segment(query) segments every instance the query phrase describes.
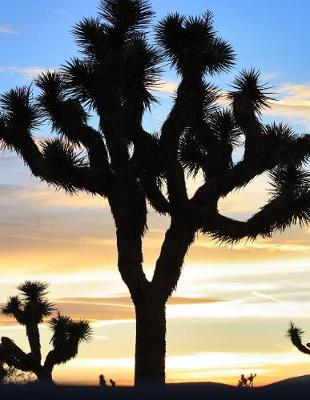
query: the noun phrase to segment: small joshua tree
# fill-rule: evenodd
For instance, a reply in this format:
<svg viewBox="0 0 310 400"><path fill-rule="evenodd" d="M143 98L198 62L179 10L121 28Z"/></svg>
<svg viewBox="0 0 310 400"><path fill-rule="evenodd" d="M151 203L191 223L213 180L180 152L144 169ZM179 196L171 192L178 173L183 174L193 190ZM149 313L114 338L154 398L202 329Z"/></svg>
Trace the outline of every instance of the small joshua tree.
<svg viewBox="0 0 310 400"><path fill-rule="evenodd" d="M33 282L27 281L19 286L18 286L21 296L10 297L7 303L2 309L2 313L6 315L13 316L19 324L24 325L26 329L26 333L30 348L30 353L27 354L8 337L2 337L0 345L0 361L1 365L5 364L18 370L26 372L31 372L37 377L39 381L52 381L52 373L55 365L64 363L77 356L79 344L83 341L88 341L91 337L91 330L88 322L82 320L78 321L74 321L69 317L58 314L51 316L55 310L52 303L46 297L47 284L40 282ZM42 363L39 325L47 317L51 317L49 324L53 334L51 341L53 348L46 356L44 363Z"/></svg>
<svg viewBox="0 0 310 400"><path fill-rule="evenodd" d="M303 167L310 153L310 137L296 135L291 128L283 124L263 125L260 116L262 109L268 105L268 95L257 71L243 71L235 81L232 91L228 95L230 107L224 110L216 102L219 93L205 78L229 69L234 64L234 53L231 46L214 32L211 13L206 13L199 17L186 17L174 12L158 22L151 45L147 32L153 14L149 2L144 0L101 0L97 18L86 18L76 25L74 34L81 48L82 58L72 58L60 71L44 73L35 81L41 91L36 101L32 99L30 87L11 90L2 96L2 115L0 119L0 136L5 147L16 151L35 176L46 182L71 193L82 191L107 198L116 226L119 271L130 292L136 311L135 382L165 382L166 326L165 304L176 288L186 252L199 232L223 242L235 243L244 238L254 240L259 236L269 237L294 223L307 224L310 220L309 175ZM235 190L243 187L257 176L269 170L273 188L271 198L259 211L246 221L239 221L222 215L217 208L219 200ZM152 91L160 81L160 71L164 62L175 68L181 79L172 108L158 135L153 135L145 130L142 123L145 110L157 102ZM148 280L143 271L142 241L147 229L147 204L160 214L170 217L170 223L157 259L152 279ZM54 132L60 137L39 143L31 135L43 118L49 120ZM191 199L188 195L185 183L189 175L195 176L199 173L204 182ZM89 111L97 115L99 123L98 130L89 124ZM242 159L234 164L232 154L237 147L244 150Z"/></svg>
<svg viewBox="0 0 310 400"><path fill-rule="evenodd" d="M288 330L287 331L288 336L290 339L292 343L297 349L303 353L308 354L310 355L310 343L306 343L305 346L302 342L302 336L304 332L301 328L297 327L293 322L290 322L290 325Z"/></svg>

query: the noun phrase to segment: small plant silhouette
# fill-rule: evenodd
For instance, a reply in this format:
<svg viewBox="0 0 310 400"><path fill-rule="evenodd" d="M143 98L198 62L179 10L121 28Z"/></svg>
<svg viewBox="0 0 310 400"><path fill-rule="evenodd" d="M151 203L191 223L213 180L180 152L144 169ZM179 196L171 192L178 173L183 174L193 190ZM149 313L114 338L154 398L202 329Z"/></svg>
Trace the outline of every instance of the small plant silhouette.
<svg viewBox="0 0 310 400"><path fill-rule="evenodd" d="M0 383L9 384L27 384L35 382L36 378L32 372L27 372L21 371L13 367L9 366L4 366L6 365L0 363Z"/></svg>
<svg viewBox="0 0 310 400"><path fill-rule="evenodd" d="M293 322L290 322L289 328L287 331L287 333L292 343L297 349L303 353L308 354L310 354L310 343L306 343L305 346L302 342L302 336L304 332L301 328L297 327Z"/></svg>
<svg viewBox="0 0 310 400"><path fill-rule="evenodd" d="M54 316L55 309L54 306L47 298L47 284L42 282L31 281L27 281L17 287L22 295L10 297L7 303L2 309L2 313L6 315L13 316L19 324L24 325L26 329L26 333L30 348L30 353L26 353L11 339L7 337L2 337L0 345L0 362L21 371L33 373L39 381L47 381L52 382L52 374L55 366L64 363L77 356L79 344L83 341L89 341L91 338L91 329L88 322L83 320L77 321L73 321L70 317L61 315L58 311ZM44 363L42 363L41 348L39 328L39 324L43 322L45 317L52 317L49 321L49 326L53 334L50 342L53 347L46 356Z"/></svg>

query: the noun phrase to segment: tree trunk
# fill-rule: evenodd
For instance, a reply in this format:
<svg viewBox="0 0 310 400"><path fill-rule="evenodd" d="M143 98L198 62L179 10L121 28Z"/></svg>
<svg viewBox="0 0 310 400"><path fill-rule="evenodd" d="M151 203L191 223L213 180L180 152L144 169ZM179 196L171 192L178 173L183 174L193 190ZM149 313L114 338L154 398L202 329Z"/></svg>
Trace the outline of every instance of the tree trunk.
<svg viewBox="0 0 310 400"><path fill-rule="evenodd" d="M38 326L37 324L27 324L26 327L26 332L28 339L31 351L31 353L36 364L39 365L41 364L41 353L40 336Z"/></svg>
<svg viewBox="0 0 310 400"><path fill-rule="evenodd" d="M39 372L36 373L38 380L41 383L47 383L51 384L54 383L52 377L52 371L49 370L43 367L42 367Z"/></svg>
<svg viewBox="0 0 310 400"><path fill-rule="evenodd" d="M136 337L135 360L135 385L148 384L152 383L161 384L165 384L165 365L166 343L166 324L165 301L159 300L158 295L144 297L135 302L136 318Z"/></svg>

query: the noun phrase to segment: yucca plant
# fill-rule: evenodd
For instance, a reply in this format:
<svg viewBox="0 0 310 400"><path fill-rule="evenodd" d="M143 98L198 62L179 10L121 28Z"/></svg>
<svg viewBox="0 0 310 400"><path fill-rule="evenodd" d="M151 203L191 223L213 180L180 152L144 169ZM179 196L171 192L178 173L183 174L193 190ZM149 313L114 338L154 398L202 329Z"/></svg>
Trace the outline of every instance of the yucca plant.
<svg viewBox="0 0 310 400"><path fill-rule="evenodd" d="M295 134L288 126L281 124L264 125L260 117L263 108L268 106L269 90L260 80L259 71L242 71L236 79L228 96L231 105L225 110L217 104L219 93L206 79L227 70L233 65L235 57L232 47L215 32L211 12L197 17L188 17L173 13L162 19L154 28L155 36L148 40L153 13L147 0L101 0L96 18L85 18L74 27L74 34L82 54L81 58L73 58L56 72L44 72L35 82L41 92L37 99L33 99L29 88L11 90L2 96L2 115L0 121L0 136L5 147L17 152L36 177L72 194L82 191L107 198L116 226L119 271L130 292L136 311L135 383L165 382L166 324L165 308L167 300L175 289L180 276L185 254L199 232L223 242L235 243L244 238L254 240L259 236L269 237L295 223L308 224L310 219L309 175L304 168L310 153L310 137ZM223 215L218 210L218 201L234 190L244 187L257 176L269 170L273 189L270 199L259 211L246 221L239 221ZM153 89L160 83L161 68L167 64L176 69L180 79L172 109L157 135L151 134L144 129L142 122L145 110L157 104ZM148 280L143 271L142 241L147 230L147 204L158 213L167 215L171 222L163 242L152 279ZM33 138L32 133L42 120L48 120L57 138L39 143ZM187 177L199 174L204 182L190 199L186 187ZM89 114L97 114L99 122L98 129L90 125ZM244 153L242 159L235 163L232 154L237 148Z"/></svg>
<svg viewBox="0 0 310 400"><path fill-rule="evenodd" d="M287 335L290 339L293 345L302 353L310 355L310 343L306 343L305 346L302 342L302 337L304 333L304 331L300 328L296 326L293 322L290 322L289 327L287 331Z"/></svg>
<svg viewBox="0 0 310 400"><path fill-rule="evenodd" d="M2 337L0 344L0 361L5 378L5 371L3 363L20 371L31 372L37 377L39 381L48 381L52 382L52 374L55 366L64 363L77 356L79 344L83 341L89 341L91 338L91 329L88 322L83 320L78 321L74 321L69 317L63 316L58 313L51 317L55 311L54 305L47 298L47 284L42 282L28 281L18 286L21 296L10 297L7 303L2 309L2 313L9 316L13 316L19 324L24 325L26 329L26 333L30 348L30 353L25 352L8 337ZM46 321L47 316L51 318L48 323L53 335L51 340L52 348L48 353L43 364L42 361L39 328L39 324Z"/></svg>

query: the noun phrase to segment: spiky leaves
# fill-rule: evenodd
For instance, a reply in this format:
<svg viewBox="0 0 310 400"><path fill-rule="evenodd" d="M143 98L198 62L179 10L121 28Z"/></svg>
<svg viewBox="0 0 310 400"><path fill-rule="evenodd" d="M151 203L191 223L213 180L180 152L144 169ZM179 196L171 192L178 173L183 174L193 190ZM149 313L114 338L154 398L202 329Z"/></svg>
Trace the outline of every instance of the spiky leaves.
<svg viewBox="0 0 310 400"><path fill-rule="evenodd" d="M107 102L111 100L111 95L119 90L119 101L124 104L135 96L147 107L155 99L146 89L157 81L159 57L154 48L147 44L144 34L144 30L153 14L147 1L141 0L105 0L100 3L99 10L99 19L85 19L75 26L74 32L78 42L82 47L87 60L72 60L65 69L69 84L72 90L82 101L98 107L98 102ZM96 82L95 87L89 91L91 81Z"/></svg>
<svg viewBox="0 0 310 400"><path fill-rule="evenodd" d="M49 316L53 312L54 306L47 298L47 284L40 282L35 282L27 281L17 287L21 293L21 297L10 297L6 306L1 310L5 314L14 316L18 323L25 325L27 336L31 350L31 356L35 364L39 365L41 361L40 342L38 324L42 322L45 317Z"/></svg>
<svg viewBox="0 0 310 400"><path fill-rule="evenodd" d="M192 128L186 129L180 140L179 151L180 159L183 166L189 174L196 175L201 168L206 178L215 177L224 173L233 166L232 159L232 151L239 143L239 138L241 131L237 125L231 112L226 109L215 109L211 113L207 112L203 121Z"/></svg>
<svg viewBox="0 0 310 400"><path fill-rule="evenodd" d="M300 351L306 354L310 354L310 344L308 343L305 345L302 344L302 336L304 332L301 328L297 327L293 322L290 322L289 327L287 331L287 335L290 339L293 345Z"/></svg>
<svg viewBox="0 0 310 400"><path fill-rule="evenodd" d="M231 46L217 35L213 28L213 21L212 14L209 12L200 17L184 17L177 13L169 15L160 21L156 29L156 38L163 51L164 55L176 68L178 72L184 75L193 74L201 75L205 73L216 73L227 70L234 64L234 53Z"/></svg>
<svg viewBox="0 0 310 400"><path fill-rule="evenodd" d="M92 181L93 176L90 172L87 161L81 152L77 152L74 146L67 142L57 139L52 140L47 140L41 143L43 157L46 164L46 174L49 178L50 183L67 191L68 193L73 194L79 189L83 189L92 192L96 192L95 186L98 185L98 192L101 186L100 182Z"/></svg>
<svg viewBox="0 0 310 400"><path fill-rule="evenodd" d="M268 124L264 126L264 130L265 138L267 143L274 148L281 146L294 144L298 139L298 137L290 126L284 123L275 124L277 123L271 123L273 124Z"/></svg>
<svg viewBox="0 0 310 400"><path fill-rule="evenodd" d="M273 197L284 196L294 198L298 198L304 194L309 193L310 189L310 174L299 165L291 164L285 164L277 167L270 173L272 190L271 191Z"/></svg>
<svg viewBox="0 0 310 400"><path fill-rule="evenodd" d="M234 118L233 113L228 109L218 109L209 116L208 121L211 129L214 134L221 144L235 146L239 144L239 138L242 133Z"/></svg>
<svg viewBox="0 0 310 400"><path fill-rule="evenodd" d="M153 15L149 2L144 0L101 0L99 7L99 14L110 26L124 34L140 32L147 27Z"/></svg>
<svg viewBox="0 0 310 400"><path fill-rule="evenodd" d="M19 151L20 147L24 145L28 142L28 138L31 138L31 131L38 126L40 119L39 112L35 105L32 104L32 93L30 88L26 87L19 88L13 89L0 96L0 138L2 139L3 145L11 150L14 149Z"/></svg>
<svg viewBox="0 0 310 400"><path fill-rule="evenodd" d="M87 123L88 115L77 100L69 97L65 90L65 84L61 75L56 72L46 72L39 76L36 81L36 85L42 90L42 94L39 96L38 100L41 106L44 115L52 124L53 129L58 133L67 137L71 141L75 143L79 143L80 139L79 133L83 127Z"/></svg>
<svg viewBox="0 0 310 400"><path fill-rule="evenodd" d="M156 102L155 97L150 93L150 89L154 89L159 81L160 67L159 67L161 60L160 56L156 49L148 44L144 36L140 35L137 35L131 39L124 51L124 55L121 74L122 78L122 102L126 109L128 107L128 103L133 102L140 115L139 123L141 123L142 113L145 108L149 108L152 103Z"/></svg>
<svg viewBox="0 0 310 400"><path fill-rule="evenodd" d="M69 144L58 139L53 140L47 140L41 144L42 146L42 153L44 157L51 166L51 168L55 165L57 165L57 170L63 173L68 170L78 168L85 168L87 165L85 159L81 154L76 154L75 147Z"/></svg>
<svg viewBox="0 0 310 400"><path fill-rule="evenodd" d="M95 59L103 61L109 51L109 30L106 25L102 24L99 18L84 18L77 24L76 24L73 30L73 33L76 39L78 45L83 49L83 53L90 59Z"/></svg>
<svg viewBox="0 0 310 400"><path fill-rule="evenodd" d="M78 347L81 342L86 341L90 341L92 336L92 331L88 322L83 320L77 321L73 320L69 317L58 314L50 320L49 325L53 333L51 341L53 349L47 356L45 364L47 368L53 368L57 364L65 363L76 356L78 352Z"/></svg>
<svg viewBox="0 0 310 400"><path fill-rule="evenodd" d="M30 87L23 87L10 90L0 97L0 104L5 117L6 122L8 127L13 129L17 129L21 131L29 132L29 131L37 126L39 122L39 114L37 110L31 103L32 95Z"/></svg>
<svg viewBox="0 0 310 400"><path fill-rule="evenodd" d="M30 354L25 354L10 338L2 337L0 345L0 362L24 371L31 371L37 376L39 380L52 380L52 372L54 365L64 363L77 355L79 346L82 341L90 341L92 333L89 323L85 320L75 321L68 317L57 314L49 320L49 325L52 330L53 334L51 341L53 348L47 356L43 366L41 363L40 338L37 324L42 321L44 317L50 316L54 310L54 306L46 299L47 291L47 284L40 282L35 282L27 281L17 287L23 293L21 298L15 297L11 297L3 310L5 314L14 316L18 322L26 326L26 331L31 350Z"/></svg>
<svg viewBox="0 0 310 400"><path fill-rule="evenodd" d="M262 150L263 132L263 127L259 118L261 112L264 107L268 107L269 96L268 87L260 82L260 72L253 69L248 71L244 70L236 77L233 86L233 90L228 95L228 97L231 101L235 120L245 134L245 148L244 157L249 160L254 160Z"/></svg>
<svg viewBox="0 0 310 400"><path fill-rule="evenodd" d="M20 324L24 324L25 322L23 310L23 304L21 299L17 296L11 296L13 297L9 297L9 299L5 306L1 309L2 314L12 316L16 319L16 321L20 323Z"/></svg>
<svg viewBox="0 0 310 400"><path fill-rule="evenodd" d="M73 31L78 43L83 48L83 53L91 59L102 62L118 56L124 46L138 34L143 34L153 14L150 6L148 2L143 0L102 0L99 5L98 18L85 18L79 23L75 27Z"/></svg>
<svg viewBox="0 0 310 400"><path fill-rule="evenodd" d="M232 103L234 107L234 111L235 115L241 112L261 113L263 108L269 107L269 103L268 103L271 99L269 89L270 91L270 87L260 82L260 72L254 69L250 69L249 71L244 70L236 77L234 82L232 86L233 90L229 94L228 96Z"/></svg>
<svg viewBox="0 0 310 400"><path fill-rule="evenodd" d="M46 283L38 281L25 281L25 282L21 284L17 287L20 292L21 292L23 297L24 297L25 301L29 301L36 302L41 301L45 298L48 293L47 291L48 285Z"/></svg>
<svg viewBox="0 0 310 400"><path fill-rule="evenodd" d="M46 298L47 292L47 283L27 281L17 287L21 293L21 297L18 296L10 297L8 302L2 309L2 314L11 315L22 325L42 323L43 318L49 316L52 312L54 308L53 304Z"/></svg>
<svg viewBox="0 0 310 400"><path fill-rule="evenodd" d="M92 336L92 331L88 322L83 320L77 321L72 320L70 317L64 316L59 313L49 321L49 326L52 331L53 335L51 341L54 349L59 349L65 346L68 341L73 341L79 343L82 341L90 341Z"/></svg>
<svg viewBox="0 0 310 400"><path fill-rule="evenodd" d="M272 200L262 209L261 213L265 215L266 220L271 227L270 232L277 230L282 231L290 226L290 225L298 223L302 226L310 223L310 174L306 171L301 166L293 164L278 165L270 174L271 180L271 186Z"/></svg>
<svg viewBox="0 0 310 400"><path fill-rule="evenodd" d="M264 129L260 122L259 117L263 108L269 107L270 94L269 90L270 88L260 82L260 73L254 69L250 69L249 71L244 70L236 77L232 86L233 90L229 92L228 97L231 101L234 117L237 123L243 131L246 137L245 148L245 157L253 158L253 154L255 154L255 147L260 147Z"/></svg>

